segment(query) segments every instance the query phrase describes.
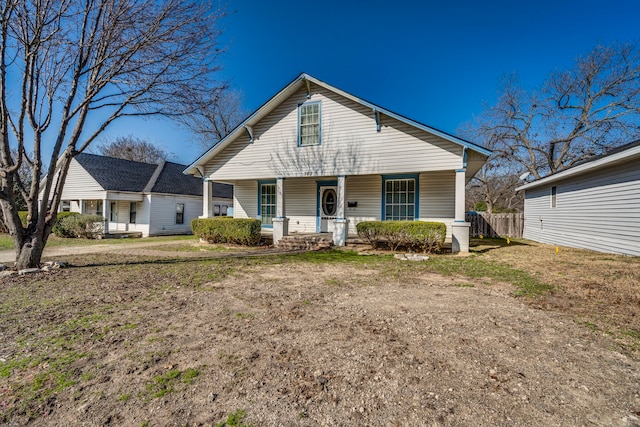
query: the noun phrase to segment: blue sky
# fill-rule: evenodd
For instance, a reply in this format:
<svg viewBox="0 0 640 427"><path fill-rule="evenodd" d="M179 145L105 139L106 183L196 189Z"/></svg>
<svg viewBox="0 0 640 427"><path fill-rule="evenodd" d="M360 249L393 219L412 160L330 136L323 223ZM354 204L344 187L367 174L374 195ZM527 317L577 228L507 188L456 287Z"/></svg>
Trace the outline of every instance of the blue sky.
<svg viewBox="0 0 640 427"><path fill-rule="evenodd" d="M229 15L224 19L222 42L229 49L222 58L223 76L244 93L245 108L252 112L303 71L323 81L390 110L454 135L458 127L480 113L485 105L495 101L502 76L517 71L523 84L530 87L538 86L552 70L569 68L577 56L587 52L597 44L640 40L640 0L594 1L590 0L486 1L351 1L347 0L314 2L276 0L270 1L230 0L228 4ZM133 134L175 154L174 160L187 164L193 162L202 151L189 132L162 120L136 120L122 123L109 130L108 136Z"/></svg>

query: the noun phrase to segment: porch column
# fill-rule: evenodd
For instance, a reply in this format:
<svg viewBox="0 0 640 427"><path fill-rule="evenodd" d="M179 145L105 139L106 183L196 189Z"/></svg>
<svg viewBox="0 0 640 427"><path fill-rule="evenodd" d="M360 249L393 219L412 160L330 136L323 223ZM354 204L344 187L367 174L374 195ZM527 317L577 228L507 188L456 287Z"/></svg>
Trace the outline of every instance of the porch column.
<svg viewBox="0 0 640 427"><path fill-rule="evenodd" d="M199 218L208 218L212 216L212 182L207 180L203 180L203 207L202 214Z"/></svg>
<svg viewBox="0 0 640 427"><path fill-rule="evenodd" d="M109 199L105 198L104 200L103 198L103 210L105 219L104 223L104 227L103 234L106 234L105 235L109 233L109 221L111 216Z"/></svg>
<svg viewBox="0 0 640 427"><path fill-rule="evenodd" d="M333 234L333 244L336 246L345 246L348 228L348 222L345 216L345 205L346 183L346 176L338 176L337 187L337 203L336 216Z"/></svg>
<svg viewBox="0 0 640 427"><path fill-rule="evenodd" d="M469 230L470 224L465 221L465 195L466 173L466 168L455 170L455 217L452 226L452 253L458 253L460 252L465 253L469 252Z"/></svg>
<svg viewBox="0 0 640 427"><path fill-rule="evenodd" d="M288 235L288 224L289 220L286 216L285 201L285 193L284 178L280 177L276 179L276 216L273 220L273 243L277 245L278 241L283 237Z"/></svg>

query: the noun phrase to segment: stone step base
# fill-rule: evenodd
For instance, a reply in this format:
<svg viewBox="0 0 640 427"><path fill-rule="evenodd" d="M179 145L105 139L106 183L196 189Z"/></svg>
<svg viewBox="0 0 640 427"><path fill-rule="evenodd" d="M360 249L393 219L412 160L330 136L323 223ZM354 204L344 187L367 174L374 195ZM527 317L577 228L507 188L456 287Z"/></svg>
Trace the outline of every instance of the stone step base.
<svg viewBox="0 0 640 427"><path fill-rule="evenodd" d="M279 248L291 250L321 250L330 249L333 245L333 240L324 237L310 236L289 236L285 236L275 245Z"/></svg>

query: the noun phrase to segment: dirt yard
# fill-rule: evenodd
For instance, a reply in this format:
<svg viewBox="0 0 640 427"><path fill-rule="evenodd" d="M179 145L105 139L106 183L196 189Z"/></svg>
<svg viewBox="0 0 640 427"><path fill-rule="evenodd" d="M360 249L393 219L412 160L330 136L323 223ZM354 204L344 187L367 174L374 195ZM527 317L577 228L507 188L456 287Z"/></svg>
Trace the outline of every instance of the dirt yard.
<svg viewBox="0 0 640 427"><path fill-rule="evenodd" d="M640 307L621 302L616 306L611 291L600 291L592 284L591 298L582 284L599 280L562 277L559 259L545 246L483 249L470 258L439 256L425 263L412 263L385 256L333 252L307 255L274 255L204 259L177 256L172 252L141 255L99 254L67 257L73 267L55 272L2 279L0 309L0 422L8 425L157 426L291 426L543 425L566 426L587 425L640 426L640 362L636 330ZM629 295L637 294L639 262L619 257L591 254L603 265L613 259L617 274L628 278ZM516 297L519 288L510 282L518 274L559 287L540 297ZM501 280L485 275L480 268L469 270L470 265L495 266L498 261L506 269ZM583 275L579 254L564 268L565 274ZM601 308L589 314L575 307L579 304Z"/></svg>

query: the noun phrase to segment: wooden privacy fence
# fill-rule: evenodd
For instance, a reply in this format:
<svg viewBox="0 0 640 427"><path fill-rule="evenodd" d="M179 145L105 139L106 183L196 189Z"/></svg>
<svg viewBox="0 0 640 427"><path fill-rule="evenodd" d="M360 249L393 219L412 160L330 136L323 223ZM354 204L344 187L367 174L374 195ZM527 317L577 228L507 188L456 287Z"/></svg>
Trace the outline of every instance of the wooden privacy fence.
<svg viewBox="0 0 640 427"><path fill-rule="evenodd" d="M523 236L524 220L524 213L502 213L498 214L480 213L466 213L466 221L470 223L470 237L477 237L481 235L487 237L508 237L517 238Z"/></svg>

